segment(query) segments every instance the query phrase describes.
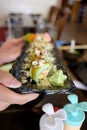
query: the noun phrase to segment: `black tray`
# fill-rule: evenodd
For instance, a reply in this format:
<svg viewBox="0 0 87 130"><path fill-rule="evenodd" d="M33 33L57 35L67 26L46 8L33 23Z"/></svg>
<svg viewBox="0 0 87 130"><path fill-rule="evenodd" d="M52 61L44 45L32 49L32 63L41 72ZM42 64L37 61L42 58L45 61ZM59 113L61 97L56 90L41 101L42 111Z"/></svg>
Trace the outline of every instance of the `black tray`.
<svg viewBox="0 0 87 130"><path fill-rule="evenodd" d="M41 89L43 88L38 89L36 85L35 87L35 82L31 83L29 82L26 84L22 84L22 86L20 88L12 89L13 90L16 92L21 93L28 93L33 92L45 94L53 94L57 93L59 94L63 93L68 94L73 92L75 88L75 86L69 75L66 70L66 69L63 64L62 59L58 50L54 45L54 47L52 51L54 52L52 52L55 58L56 58L55 63L57 65L57 69L62 69L64 74L67 75L67 80L65 84L64 83L64 87L58 87L52 86L51 88ZM24 62L24 58L26 57L25 49L26 50L29 46L30 45L25 43L21 54L19 58L17 58L17 59L13 65L11 71L10 69L10 73L14 76L20 81L21 81L21 76L23 76L23 73L21 73L21 66Z"/></svg>

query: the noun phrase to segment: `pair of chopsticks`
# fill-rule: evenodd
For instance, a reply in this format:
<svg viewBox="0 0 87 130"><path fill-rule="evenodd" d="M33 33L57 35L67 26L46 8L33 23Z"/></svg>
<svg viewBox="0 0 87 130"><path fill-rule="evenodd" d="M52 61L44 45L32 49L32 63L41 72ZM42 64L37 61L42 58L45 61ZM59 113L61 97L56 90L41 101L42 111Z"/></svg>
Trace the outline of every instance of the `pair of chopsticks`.
<svg viewBox="0 0 87 130"><path fill-rule="evenodd" d="M74 49L87 49L87 45L76 45L75 44ZM70 49L70 45L65 45L67 46L62 46L58 48L61 50L69 50Z"/></svg>

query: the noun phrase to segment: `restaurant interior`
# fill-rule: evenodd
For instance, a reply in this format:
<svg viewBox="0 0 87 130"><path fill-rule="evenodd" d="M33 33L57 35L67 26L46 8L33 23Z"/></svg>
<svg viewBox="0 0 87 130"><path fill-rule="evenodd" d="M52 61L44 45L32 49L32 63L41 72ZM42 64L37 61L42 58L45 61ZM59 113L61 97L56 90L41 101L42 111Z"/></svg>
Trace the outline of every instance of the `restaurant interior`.
<svg viewBox="0 0 87 130"><path fill-rule="evenodd" d="M1 11L0 20L0 46L2 46L6 40L10 39L11 38L20 38L18 37L24 36L29 33L34 34L40 33L42 34L47 33L51 36L51 41L56 48L57 58L59 54L60 56L63 68L66 70L67 75L69 75L69 79L75 86L74 90L70 90L72 91L71 93L63 91L61 91L58 93L51 93L47 94L42 93L38 98L33 101L30 102L23 105L11 105L5 110L0 112L0 130L36 130L34 129L41 130L56 130L58 129L51 129L49 126L49 129L44 128L42 129L40 125L40 120L42 116L44 113L42 109L42 105L43 106L47 103L51 103L56 111L62 108L67 104L68 104L70 100L66 98L68 94L69 95L76 94L78 97L77 102L87 102L87 1L85 0L52 0L48 1L44 0L45 1L37 0L21 0L17 1L17 0L13 1L9 0L5 1L6 0L1 0L0 3L0 13ZM87 113L85 112L85 118L80 128L72 128L72 130L87 130ZM11 71L13 63L14 62L6 64L0 66L0 69L7 71ZM71 127L66 129L67 128L63 128L59 127L62 128L58 130L71 130L70 129ZM83 105L84 106L83 110L87 112L87 104L86 107ZM74 104L72 101L70 103ZM50 123L54 123L52 122L47 122ZM77 111L79 111L79 107ZM47 108L50 109L51 111L51 108Z"/></svg>

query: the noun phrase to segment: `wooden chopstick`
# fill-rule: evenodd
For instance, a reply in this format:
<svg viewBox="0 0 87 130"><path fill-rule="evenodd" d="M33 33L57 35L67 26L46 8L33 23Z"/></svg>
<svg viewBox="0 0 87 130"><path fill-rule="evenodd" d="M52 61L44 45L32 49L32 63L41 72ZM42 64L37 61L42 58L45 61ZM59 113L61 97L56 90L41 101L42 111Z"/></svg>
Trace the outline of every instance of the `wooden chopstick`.
<svg viewBox="0 0 87 130"><path fill-rule="evenodd" d="M87 45L75 45L74 49L87 49ZM64 46L59 47L60 50L69 50L70 48L70 46L68 45Z"/></svg>

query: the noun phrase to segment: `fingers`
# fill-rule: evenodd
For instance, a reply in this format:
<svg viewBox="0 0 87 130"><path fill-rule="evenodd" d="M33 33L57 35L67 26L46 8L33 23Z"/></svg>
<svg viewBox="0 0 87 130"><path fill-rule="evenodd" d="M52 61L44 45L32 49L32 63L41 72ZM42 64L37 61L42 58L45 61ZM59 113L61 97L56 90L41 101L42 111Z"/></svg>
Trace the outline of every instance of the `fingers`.
<svg viewBox="0 0 87 130"><path fill-rule="evenodd" d="M17 44L25 42L24 41L24 37L19 37L21 38L17 38L11 39L10 43L11 41L13 44Z"/></svg>
<svg viewBox="0 0 87 130"><path fill-rule="evenodd" d="M6 109L10 104L5 102L0 102L0 111L2 111Z"/></svg>
<svg viewBox="0 0 87 130"><path fill-rule="evenodd" d="M31 101L37 98L39 95L35 93L27 94L20 94L16 93L9 89L4 86L0 85L0 102L5 102L9 105L12 104L20 104L21 105Z"/></svg>
<svg viewBox="0 0 87 130"><path fill-rule="evenodd" d="M7 63L15 60L20 54L22 50L23 45L24 37L20 37L22 38L17 38L11 39L7 41L1 46L0 51L0 56L1 54L0 59L0 64Z"/></svg>
<svg viewBox="0 0 87 130"><path fill-rule="evenodd" d="M3 46L5 47L9 47L10 46L23 44L24 40L24 37L19 37L21 38L14 38L10 39L5 42L4 42Z"/></svg>
<svg viewBox="0 0 87 130"><path fill-rule="evenodd" d="M22 94L18 95L18 97L16 101L18 105L19 104L22 105L35 99L39 96L39 94L33 93L29 94Z"/></svg>
<svg viewBox="0 0 87 130"><path fill-rule="evenodd" d="M21 48L19 47L20 48L16 47L13 51L10 51L8 57L3 58L5 59L5 63L6 61L9 62L16 60L20 55L21 53Z"/></svg>
<svg viewBox="0 0 87 130"><path fill-rule="evenodd" d="M16 88L21 86L21 83L14 77L9 73L5 71L1 70L0 71L0 83L8 87L12 88Z"/></svg>
<svg viewBox="0 0 87 130"><path fill-rule="evenodd" d="M21 37L17 39L18 42L21 43L19 42L24 42L24 37Z"/></svg>

